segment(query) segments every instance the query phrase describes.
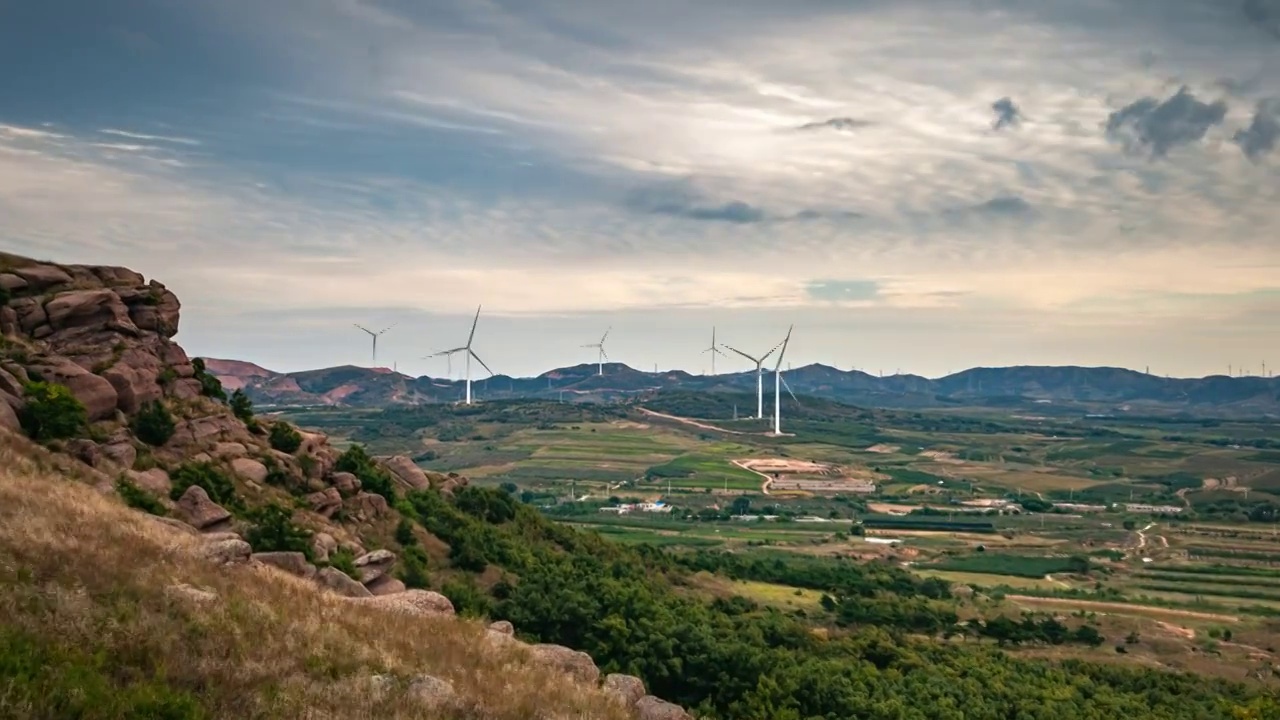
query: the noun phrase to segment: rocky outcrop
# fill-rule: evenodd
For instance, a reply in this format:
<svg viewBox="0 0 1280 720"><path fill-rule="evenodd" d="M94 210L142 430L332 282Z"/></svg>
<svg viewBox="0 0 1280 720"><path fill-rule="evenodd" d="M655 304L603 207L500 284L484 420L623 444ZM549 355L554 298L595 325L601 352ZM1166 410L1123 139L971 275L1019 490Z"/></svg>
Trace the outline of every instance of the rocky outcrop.
<svg viewBox="0 0 1280 720"><path fill-rule="evenodd" d="M342 596L353 598L365 598L372 597L372 593L360 583L336 568L327 567L319 570L316 575L317 581L324 587Z"/></svg>
<svg viewBox="0 0 1280 720"><path fill-rule="evenodd" d="M242 457L237 457L230 462L232 471L241 478L248 481L260 484L266 481L268 474L268 468L261 462L252 458Z"/></svg>
<svg viewBox="0 0 1280 720"><path fill-rule="evenodd" d="M396 561L396 555L389 550L381 549L362 555L353 562L360 574L359 581L367 586L371 583L383 577L394 565Z"/></svg>
<svg viewBox="0 0 1280 720"><path fill-rule="evenodd" d="M594 661L587 653L570 649L561 645L549 644L537 644L530 647L531 654L536 662L549 666L574 677L581 682L594 685L599 679L599 670Z"/></svg>
<svg viewBox="0 0 1280 720"><path fill-rule="evenodd" d="M646 696L647 692L642 679L629 675L613 673L606 676L602 684L604 691L613 697L626 707L634 707L639 700Z"/></svg>
<svg viewBox="0 0 1280 720"><path fill-rule="evenodd" d="M382 460L383 464L401 484L412 490L430 489L431 484L425 472L410 459L402 455L396 455Z"/></svg>
<svg viewBox="0 0 1280 720"><path fill-rule="evenodd" d="M426 616L450 616L455 614L454 606L448 598L436 592L417 589L414 589L395 594L362 598L361 602L411 615Z"/></svg>
<svg viewBox="0 0 1280 720"><path fill-rule="evenodd" d="M211 500L205 490L201 486L191 485L182 495L177 502L177 508L183 520L199 530L206 530L211 531L219 529L227 525L231 519L231 513Z"/></svg>
<svg viewBox="0 0 1280 720"><path fill-rule="evenodd" d="M310 579L316 576L317 568L308 561L302 552L262 552L251 554L251 560L280 569L297 576Z"/></svg>
<svg viewBox="0 0 1280 720"><path fill-rule="evenodd" d="M661 699L654 696L643 696L635 705L635 709L638 720L692 720L692 716L679 706Z"/></svg>

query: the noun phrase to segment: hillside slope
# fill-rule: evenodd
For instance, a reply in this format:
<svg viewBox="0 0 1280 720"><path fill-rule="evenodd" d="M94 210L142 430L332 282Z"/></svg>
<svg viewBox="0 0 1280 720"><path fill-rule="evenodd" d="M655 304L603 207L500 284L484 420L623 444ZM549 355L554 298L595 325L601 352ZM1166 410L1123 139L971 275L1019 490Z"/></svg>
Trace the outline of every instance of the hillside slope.
<svg viewBox="0 0 1280 720"><path fill-rule="evenodd" d="M1234 416L1280 415L1280 379L1255 377L1166 378L1119 368L1031 366L968 369L936 380L912 375L878 376L816 364L785 371L787 382L796 393L871 407L898 408L942 408L960 405L1033 408L1042 413L1057 409L1097 412L1150 412ZM243 387L255 402L280 406L325 405L376 407L431 402L453 402L462 398L462 382L428 377L415 378L385 369L348 366L279 374L248 363L208 359L209 367L229 387ZM717 392L728 391L755 392L755 373L732 373L710 376L673 371L654 373L637 370L620 363L606 363L604 376L594 364L555 369L533 378L514 378L503 375L475 380L474 393L484 399L533 398L601 401L622 400L655 392L686 391Z"/></svg>

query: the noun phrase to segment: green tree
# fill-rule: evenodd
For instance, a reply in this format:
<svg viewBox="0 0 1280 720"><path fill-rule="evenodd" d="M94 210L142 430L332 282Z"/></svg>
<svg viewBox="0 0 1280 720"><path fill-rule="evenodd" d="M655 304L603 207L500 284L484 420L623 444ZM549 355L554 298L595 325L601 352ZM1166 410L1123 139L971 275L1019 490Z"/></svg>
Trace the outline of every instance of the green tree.
<svg viewBox="0 0 1280 720"><path fill-rule="evenodd" d="M122 477L116 484L116 489L121 498L129 507L143 511L153 515L162 516L167 515L167 509L158 499L129 480Z"/></svg>
<svg viewBox="0 0 1280 720"><path fill-rule="evenodd" d="M172 486L169 497L176 501L193 485L202 487L212 501L230 510L241 510L244 506L243 500L237 494L233 481L221 469L209 462L184 463L171 474Z"/></svg>
<svg viewBox="0 0 1280 720"><path fill-rule="evenodd" d="M176 425L172 415L163 403L159 401L153 401L144 405L130 421L130 427L137 438L146 444L156 447L164 446L172 437L176 430Z"/></svg>
<svg viewBox="0 0 1280 720"><path fill-rule="evenodd" d="M362 445L351 445L337 460L335 464L335 470L339 472L348 472L358 477L361 481L362 490L383 496L390 504L394 504L397 498L395 491L394 482L389 472L378 464L366 451Z"/></svg>
<svg viewBox="0 0 1280 720"><path fill-rule="evenodd" d="M287 422L279 421L272 424L269 436L269 442L272 448L278 451L290 454L295 453L301 446L303 438L300 432Z"/></svg>
<svg viewBox="0 0 1280 720"><path fill-rule="evenodd" d="M256 552L300 552L309 560L313 558L311 546L312 532L292 523L292 511L276 503L271 503L261 508L251 511L248 516L252 524L244 537Z"/></svg>
<svg viewBox="0 0 1280 720"><path fill-rule="evenodd" d="M254 416L254 412L253 405L251 401L242 389L236 389L233 393L230 399L230 407L235 417L248 424L253 422Z"/></svg>
<svg viewBox="0 0 1280 720"><path fill-rule="evenodd" d="M204 359L198 357L192 360L192 364L194 371L194 378L201 384L201 394L223 402L227 402L227 396L221 382L212 374L207 371Z"/></svg>
<svg viewBox="0 0 1280 720"><path fill-rule="evenodd" d="M406 518L401 518L395 530L395 540L403 547L408 547L417 545L417 539L413 531L413 523Z"/></svg>
<svg viewBox="0 0 1280 720"><path fill-rule="evenodd" d="M29 382L24 385L24 406L19 413L20 425L29 437L39 442L76 437L84 431L88 424L86 408L65 385L47 382Z"/></svg>
<svg viewBox="0 0 1280 720"><path fill-rule="evenodd" d="M424 549L418 546L410 546L404 550L401 556L401 566L399 578L408 588L428 588L430 579L428 572L428 557Z"/></svg>

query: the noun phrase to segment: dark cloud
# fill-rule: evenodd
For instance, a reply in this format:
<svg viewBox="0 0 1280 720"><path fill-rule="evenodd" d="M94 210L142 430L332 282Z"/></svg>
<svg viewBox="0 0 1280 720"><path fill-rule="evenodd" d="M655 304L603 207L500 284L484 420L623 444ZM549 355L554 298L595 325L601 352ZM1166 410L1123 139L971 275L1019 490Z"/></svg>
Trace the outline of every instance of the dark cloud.
<svg viewBox="0 0 1280 720"><path fill-rule="evenodd" d="M1164 102L1150 97L1140 99L1116 112L1111 113L1106 124L1106 132L1109 138L1123 143L1131 149L1146 149L1154 157L1164 157L1174 146L1191 144L1200 141L1211 127L1222 123L1228 110L1226 102L1219 100L1209 104L1199 100L1184 86Z"/></svg>
<svg viewBox="0 0 1280 720"><path fill-rule="evenodd" d="M1024 216L1032 214L1034 210L1033 206L1021 197L1013 196L1001 196L973 206L970 210L981 214L1007 216Z"/></svg>
<svg viewBox="0 0 1280 720"><path fill-rule="evenodd" d="M1006 127L1016 127L1021 124L1022 115L1020 110L1009 97L1004 97L992 103L991 108L996 114L996 118L993 122L992 126L994 130L1000 130Z"/></svg>
<svg viewBox="0 0 1280 720"><path fill-rule="evenodd" d="M1242 7L1245 17L1271 35L1280 38L1280 0L1244 0Z"/></svg>
<svg viewBox="0 0 1280 720"><path fill-rule="evenodd" d="M870 126L874 123L868 121L847 117L837 117L821 121L807 123L798 127L797 130L810 131L825 129L843 130L853 130Z"/></svg>
<svg viewBox="0 0 1280 720"><path fill-rule="evenodd" d="M1250 160L1257 162L1274 149L1280 140L1280 99L1259 102L1250 126L1235 133L1233 140Z"/></svg>
<svg viewBox="0 0 1280 720"><path fill-rule="evenodd" d="M745 202L734 200L723 203L710 202L694 189L684 185L664 185L644 188L632 192L626 199L625 203L632 211L673 216L696 220L719 221L746 224L764 222L767 218L766 213L761 209Z"/></svg>

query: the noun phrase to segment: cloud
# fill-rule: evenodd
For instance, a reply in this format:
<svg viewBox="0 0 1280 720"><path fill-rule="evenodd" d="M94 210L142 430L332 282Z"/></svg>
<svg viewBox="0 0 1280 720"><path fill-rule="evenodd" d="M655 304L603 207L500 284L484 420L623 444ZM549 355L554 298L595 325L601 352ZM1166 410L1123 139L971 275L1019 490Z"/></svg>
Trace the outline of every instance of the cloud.
<svg viewBox="0 0 1280 720"><path fill-rule="evenodd" d="M1021 124L1022 115L1020 110L1009 97L1004 97L994 102L991 106L992 110L996 113L996 118L992 124L993 130L1000 130L1006 127L1016 127Z"/></svg>
<svg viewBox="0 0 1280 720"><path fill-rule="evenodd" d="M811 297L817 300L827 302L853 302L875 300L880 294L880 285L876 281L868 280L816 280L808 283L805 288L806 293Z"/></svg>
<svg viewBox="0 0 1280 720"><path fill-rule="evenodd" d="M138 140L154 141L194 146L202 144L197 140L170 136L140 133L110 128L105 128L98 131L104 134L113 135Z"/></svg>
<svg viewBox="0 0 1280 720"><path fill-rule="evenodd" d="M1272 151L1280 140L1280 100L1259 101L1249 127L1240 130L1234 135L1233 140L1250 160L1257 162Z"/></svg>
<svg viewBox="0 0 1280 720"><path fill-rule="evenodd" d="M1275 0L1244 0L1242 7L1245 17L1269 34L1280 39L1280 3Z"/></svg>
<svg viewBox="0 0 1280 720"><path fill-rule="evenodd" d="M871 126L874 124L868 121L847 117L836 117L825 120L810 122L800 125L797 129L803 131L808 131L826 129L831 129L839 131L850 131Z"/></svg>
<svg viewBox="0 0 1280 720"><path fill-rule="evenodd" d="M1026 216L1034 213L1034 207L1023 198L1015 196L1001 196L973 206L971 210L978 213L1001 216Z"/></svg>
<svg viewBox="0 0 1280 720"><path fill-rule="evenodd" d="M720 202L709 201L687 185L679 184L668 184L642 188L630 193L625 204L631 209L638 212L666 215L701 221L720 221L745 224L763 222L766 218L765 212L761 209L739 200Z"/></svg>
<svg viewBox="0 0 1280 720"><path fill-rule="evenodd" d="M1176 146L1193 144L1203 139L1209 129L1222 123L1229 111L1225 101L1219 100L1209 103L1197 99L1187 87L1183 86L1174 95L1163 101L1150 97L1140 99L1109 115L1105 130L1110 138L1124 143L1131 148L1142 148L1150 151L1152 157L1163 157Z"/></svg>

